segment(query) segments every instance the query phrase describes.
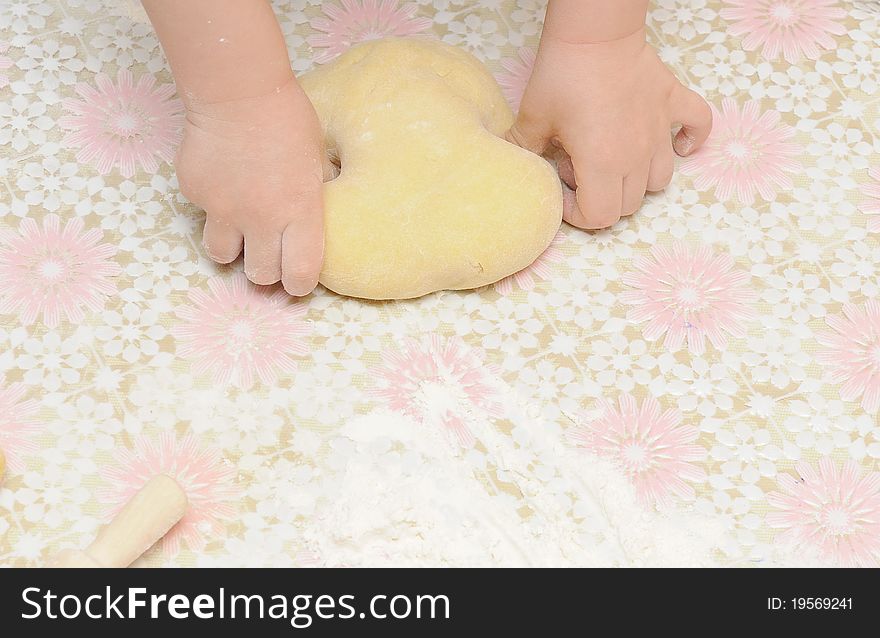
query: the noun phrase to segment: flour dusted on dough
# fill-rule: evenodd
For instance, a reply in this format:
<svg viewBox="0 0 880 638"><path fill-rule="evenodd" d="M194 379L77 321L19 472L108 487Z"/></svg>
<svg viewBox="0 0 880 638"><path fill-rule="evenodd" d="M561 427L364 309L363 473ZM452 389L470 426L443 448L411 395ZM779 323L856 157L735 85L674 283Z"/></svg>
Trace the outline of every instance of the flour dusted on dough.
<svg viewBox="0 0 880 638"><path fill-rule="evenodd" d="M433 39L391 39L359 44L333 62L303 76L301 82L320 116L331 154L341 159L341 176L325 185L326 247L321 283L340 294L371 299L413 298L444 289L470 289L494 283L529 266L549 245L561 224L562 192L558 176L547 161L499 138L513 122L513 116L495 80L476 57Z"/></svg>

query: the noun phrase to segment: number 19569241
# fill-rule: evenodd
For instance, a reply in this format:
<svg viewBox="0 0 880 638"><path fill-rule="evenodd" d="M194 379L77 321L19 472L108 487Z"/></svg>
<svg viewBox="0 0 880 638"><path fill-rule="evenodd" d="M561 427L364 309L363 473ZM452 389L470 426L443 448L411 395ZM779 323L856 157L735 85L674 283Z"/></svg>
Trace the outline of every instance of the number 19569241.
<svg viewBox="0 0 880 638"><path fill-rule="evenodd" d="M853 610L853 598L849 597L794 597L789 599L785 599L777 597L771 597L767 599L767 609L774 611L782 611L791 610L795 611L808 610Z"/></svg>

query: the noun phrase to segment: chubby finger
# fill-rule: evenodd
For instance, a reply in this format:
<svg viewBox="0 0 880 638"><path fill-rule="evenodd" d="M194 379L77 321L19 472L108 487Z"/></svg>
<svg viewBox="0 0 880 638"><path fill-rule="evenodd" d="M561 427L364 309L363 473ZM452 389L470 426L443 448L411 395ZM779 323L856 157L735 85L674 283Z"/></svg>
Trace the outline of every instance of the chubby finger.
<svg viewBox="0 0 880 638"><path fill-rule="evenodd" d="M662 190L671 182L674 171L674 153L671 136L666 135L661 145L657 150L652 158L648 175L646 190L650 192L654 192Z"/></svg>
<svg viewBox="0 0 880 638"><path fill-rule="evenodd" d="M208 213L204 227L203 238L203 246L209 258L214 261L221 264L227 264L236 260L242 250L243 236L239 230L226 222L220 221Z"/></svg>
<svg viewBox="0 0 880 638"><path fill-rule="evenodd" d="M573 163L571 157L562 149L558 149L553 155L557 165L557 169L561 179L571 190L577 190L577 182Z"/></svg>
<svg viewBox="0 0 880 638"><path fill-rule="evenodd" d="M571 189L567 184L563 184L563 220L576 227L583 227L584 222L577 201L577 197L576 190Z"/></svg>
<svg viewBox="0 0 880 638"><path fill-rule="evenodd" d="M281 270L282 242L280 233L260 229L245 235L244 250L244 270L248 279L257 285L271 285L281 280Z"/></svg>
<svg viewBox="0 0 880 638"><path fill-rule="evenodd" d="M623 191L621 212L622 216L628 216L634 214L641 207L647 188L649 166L645 165L631 172L623 180L622 185Z"/></svg>
<svg viewBox="0 0 880 638"><path fill-rule="evenodd" d="M569 149L577 190L578 214L567 222L578 227L594 230L610 227L620 219L622 212L623 186L623 175L605 173L595 170L590 164L589 150L573 148Z"/></svg>
<svg viewBox="0 0 880 638"><path fill-rule="evenodd" d="M323 199L321 189L304 195L297 201L296 222L288 225L282 236L282 282L286 291L293 296L304 296L312 292L317 285L322 265L324 248L324 228Z"/></svg>
<svg viewBox="0 0 880 638"><path fill-rule="evenodd" d="M561 146L551 143L552 150L550 154L556 164L559 175L563 183L563 220L573 226L580 228L588 228L589 224L581 211L578 201L578 184L573 162L571 157Z"/></svg>
<svg viewBox="0 0 880 638"><path fill-rule="evenodd" d="M505 135L507 141L539 155L542 155L547 148L551 134L550 128L544 119L540 118L535 118L521 112L513 126L509 129Z"/></svg>
<svg viewBox="0 0 880 638"><path fill-rule="evenodd" d="M674 145L675 152L683 157L691 154L702 146L711 133L713 118L712 109L703 97L678 83L672 94L670 104L673 121L679 123L683 126L675 136Z"/></svg>

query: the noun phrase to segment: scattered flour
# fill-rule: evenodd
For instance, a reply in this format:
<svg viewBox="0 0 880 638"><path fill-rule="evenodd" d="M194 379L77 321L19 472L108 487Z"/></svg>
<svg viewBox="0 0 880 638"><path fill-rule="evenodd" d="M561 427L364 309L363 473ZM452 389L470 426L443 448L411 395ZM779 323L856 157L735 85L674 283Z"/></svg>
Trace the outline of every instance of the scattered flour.
<svg viewBox="0 0 880 638"><path fill-rule="evenodd" d="M479 437L488 452L463 451L425 431L425 426L399 414L376 412L350 421L332 442L329 461L337 471L327 479L335 483L320 490L335 496L320 505L304 532L310 547L329 565L371 566L378 565L413 566L708 566L725 564L719 548L723 533L719 523L694 512L655 512L639 503L627 477L607 461L566 447L558 434L552 448L553 466L545 468L546 454L540 463L534 439L526 448L514 445L510 436L500 433L488 442L485 429ZM492 472L500 472L522 492L518 495L495 489L489 477Z"/></svg>

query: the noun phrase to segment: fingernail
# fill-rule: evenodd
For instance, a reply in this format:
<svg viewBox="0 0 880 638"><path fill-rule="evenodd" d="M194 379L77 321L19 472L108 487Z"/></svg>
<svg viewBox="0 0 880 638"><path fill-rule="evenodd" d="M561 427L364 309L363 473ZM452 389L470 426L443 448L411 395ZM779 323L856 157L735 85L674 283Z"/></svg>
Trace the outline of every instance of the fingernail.
<svg viewBox="0 0 880 638"><path fill-rule="evenodd" d="M691 153L695 145L696 141L694 137L681 130L677 136L677 145L679 154L684 156Z"/></svg>
<svg viewBox="0 0 880 638"><path fill-rule="evenodd" d="M284 287L288 294L297 297L303 297L309 295L317 286L319 282L315 279L303 279L289 282L290 283L284 283Z"/></svg>

